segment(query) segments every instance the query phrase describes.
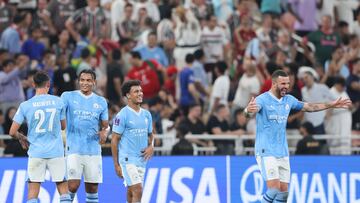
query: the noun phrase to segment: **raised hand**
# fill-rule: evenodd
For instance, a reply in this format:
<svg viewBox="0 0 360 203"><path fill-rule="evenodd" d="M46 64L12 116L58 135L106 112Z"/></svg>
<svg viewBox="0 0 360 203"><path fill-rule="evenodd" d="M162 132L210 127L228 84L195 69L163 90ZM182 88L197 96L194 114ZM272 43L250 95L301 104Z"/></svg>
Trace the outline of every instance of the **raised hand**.
<svg viewBox="0 0 360 203"><path fill-rule="evenodd" d="M331 107L334 108L350 108L352 105L352 101L350 99L346 98L342 99L344 98L341 97L335 101L332 102Z"/></svg>
<svg viewBox="0 0 360 203"><path fill-rule="evenodd" d="M258 106L257 108L256 102L254 97L252 97L246 108L247 108L247 112L250 113L256 113L258 110Z"/></svg>

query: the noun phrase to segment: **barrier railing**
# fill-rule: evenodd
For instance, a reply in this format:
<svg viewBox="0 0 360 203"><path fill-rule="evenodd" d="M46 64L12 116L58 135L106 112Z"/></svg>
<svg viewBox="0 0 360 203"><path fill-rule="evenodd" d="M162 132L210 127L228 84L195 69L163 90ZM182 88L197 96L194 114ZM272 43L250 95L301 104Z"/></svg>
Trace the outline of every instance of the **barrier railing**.
<svg viewBox="0 0 360 203"><path fill-rule="evenodd" d="M235 151L236 155L253 154L255 148L251 147L243 147L243 141L248 140L255 140L255 135L220 135L202 134L198 135L188 134L185 138L191 141L195 139L208 140L224 140L233 141L235 146ZM314 135L315 139L327 140L328 142L329 148L332 155L341 154L346 154L344 151L348 152L347 154L353 153L360 153L360 146L349 146L339 145L335 146L331 145L332 141L336 140L348 142L353 143L356 141L360 141L360 134L352 135L349 137L341 137L343 136L324 134L326 135ZM170 155L173 145L177 143L178 139L176 138L174 134L157 134L155 139L161 139L163 144L154 148L157 155ZM295 132L297 131L289 131L287 137L289 146L289 150L290 154L294 154L296 149L296 145L299 140L303 137ZM204 147L193 144L194 151L194 155L210 155L216 151L216 146L210 146ZM6 140L11 139L10 135L0 135L0 140ZM103 147L109 147L108 145Z"/></svg>

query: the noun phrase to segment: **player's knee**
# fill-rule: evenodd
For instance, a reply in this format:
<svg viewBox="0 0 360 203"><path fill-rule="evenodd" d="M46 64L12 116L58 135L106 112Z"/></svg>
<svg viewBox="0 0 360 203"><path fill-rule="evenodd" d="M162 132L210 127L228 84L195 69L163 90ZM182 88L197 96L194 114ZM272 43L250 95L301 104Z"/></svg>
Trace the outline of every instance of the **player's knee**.
<svg viewBox="0 0 360 203"><path fill-rule="evenodd" d="M279 190L274 188L269 188L263 196L261 203L272 203L276 197L279 192Z"/></svg>
<svg viewBox="0 0 360 203"><path fill-rule="evenodd" d="M80 185L80 181L76 180L74 181L68 181L68 188L70 192L75 193L76 193Z"/></svg>
<svg viewBox="0 0 360 203"><path fill-rule="evenodd" d="M86 191L88 193L97 193L98 191L98 184L95 184L85 183Z"/></svg>
<svg viewBox="0 0 360 203"><path fill-rule="evenodd" d="M140 197L139 196L141 197L142 193L142 188L141 184L136 184L138 185L134 185L131 189L132 196Z"/></svg>
<svg viewBox="0 0 360 203"><path fill-rule="evenodd" d="M287 201L288 196L288 192L279 192L276 196L274 200L274 203L282 203Z"/></svg>

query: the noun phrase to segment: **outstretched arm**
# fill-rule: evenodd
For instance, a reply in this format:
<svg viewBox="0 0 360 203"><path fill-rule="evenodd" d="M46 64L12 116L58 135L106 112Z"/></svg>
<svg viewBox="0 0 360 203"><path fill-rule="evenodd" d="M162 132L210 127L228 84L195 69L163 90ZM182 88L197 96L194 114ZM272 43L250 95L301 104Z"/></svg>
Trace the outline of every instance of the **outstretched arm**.
<svg viewBox="0 0 360 203"><path fill-rule="evenodd" d="M327 103L304 103L304 105L302 111L309 112L316 112L332 108L348 108L350 107L352 103L350 99L344 99L340 97L340 98L334 101Z"/></svg>

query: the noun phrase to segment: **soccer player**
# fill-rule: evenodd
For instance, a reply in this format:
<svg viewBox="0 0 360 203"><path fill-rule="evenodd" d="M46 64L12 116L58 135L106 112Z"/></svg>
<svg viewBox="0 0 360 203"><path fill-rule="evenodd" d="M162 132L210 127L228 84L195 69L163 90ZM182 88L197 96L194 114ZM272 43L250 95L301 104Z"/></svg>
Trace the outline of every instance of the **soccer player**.
<svg viewBox="0 0 360 203"><path fill-rule="evenodd" d="M80 185L80 181L83 174L84 177L86 196L86 202L98 202L98 184L102 182L102 167L101 146L100 144L105 142L107 137L108 121L108 111L106 99L92 92L96 82L96 77L95 72L89 69L87 69L80 72L79 77L79 84L80 90L64 92L61 97L64 102L66 110L66 114L68 121L68 125L66 133L67 137L66 142L66 148L68 180L69 189L72 200L73 200Z"/></svg>
<svg viewBox="0 0 360 203"><path fill-rule="evenodd" d="M351 104L351 100L339 98L338 100L327 103L308 103L298 101L295 97L286 94L289 88L290 82L289 76L283 70L277 70L272 75L272 85L270 90L256 97L256 99L252 98L245 110L247 114L257 113L256 117L257 131L256 129L255 152L256 159L262 175L266 182L268 188L262 199L262 203L267 202L286 202L288 195L288 186L290 179L290 169L288 147L286 136L286 125L289 113L291 109L300 110L308 112L313 112L320 111L331 108L348 108Z"/></svg>
<svg viewBox="0 0 360 203"><path fill-rule="evenodd" d="M127 203L140 203L142 195L142 186L144 178L146 164L153 154L153 142L154 136L152 132L152 118L150 112L140 107L143 100L143 94L142 89L138 80L129 80L123 84L122 89L123 95L128 99L128 105L123 108L116 116L113 124L111 146L112 154L116 172L119 177L124 179L125 186L127 186Z"/></svg>
<svg viewBox="0 0 360 203"><path fill-rule="evenodd" d="M40 184L44 182L46 169L50 171L52 181L56 183L58 191L60 194L60 202L65 203L71 203L67 182L65 181L66 175L66 165L64 155L64 147L61 132L66 126L64 105L62 101L59 97L48 95L48 93L50 86L50 77L44 72L37 72L33 78L33 84L36 90L36 95L27 101L21 103L13 119L13 122L9 133L13 138L18 139L23 148L28 150L28 156L29 156L27 169L28 177L28 192L27 203L39 203L38 197L40 189ZM28 137L18 132L21 125L25 120L28 126Z"/></svg>

